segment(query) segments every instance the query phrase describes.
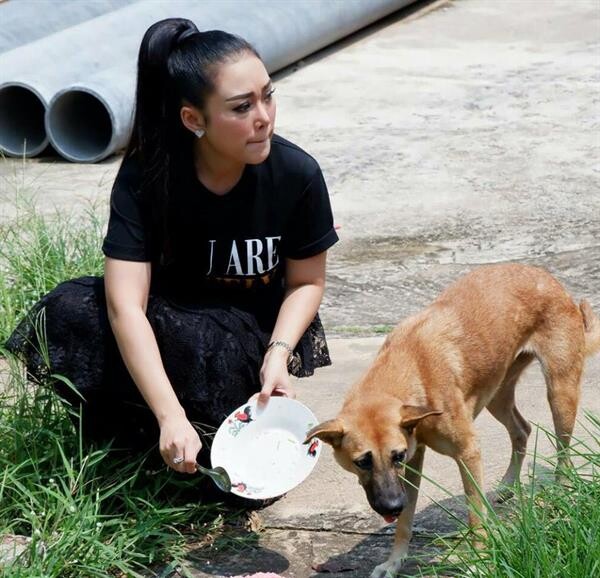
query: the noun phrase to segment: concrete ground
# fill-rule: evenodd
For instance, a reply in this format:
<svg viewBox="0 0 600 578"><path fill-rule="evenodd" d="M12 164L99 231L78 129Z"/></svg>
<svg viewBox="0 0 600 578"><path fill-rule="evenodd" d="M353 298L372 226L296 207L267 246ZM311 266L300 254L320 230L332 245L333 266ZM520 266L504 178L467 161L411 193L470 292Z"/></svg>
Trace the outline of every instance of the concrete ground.
<svg viewBox="0 0 600 578"><path fill-rule="evenodd" d="M420 4L418 11L401 13L277 76L278 132L302 146L319 160L329 186L341 240L330 252L327 294L321 312L329 335L334 365L297 384L299 396L322 420L335 415L346 389L369 364L383 337L370 337L427 304L452 280L481 263L516 261L545 266L578 298L586 297L600 312L600 131L600 8L596 0L458 0ZM336 467L327 448L310 478L282 500L260 513L263 529L254 548L241 551L192 552L194 576L202 578L273 570L289 578L317 577L365 578L373 566L383 560L391 544L391 530L368 507L356 480ZM0 162L0 218L12 218L7 183L38 190L38 199L46 211L56 206L80 207L89 199L104 205L120 159L89 166L75 165L48 157L27 162L22 170L18 161ZM424 482L416 519L415 553L430 555L429 536L455 529L457 525L434 501L464 516L458 472L452 461L429 452L424 472L451 492L450 498L429 482ZM478 418L488 489L502 476L511 447L504 429L486 414ZM551 424L541 374L535 366L524 375L517 402L525 417L548 428ZM600 413L600 359L590 360L583 388L582 409ZM544 454L552 450L543 435L538 442ZM313 570L323 563L329 574Z"/></svg>

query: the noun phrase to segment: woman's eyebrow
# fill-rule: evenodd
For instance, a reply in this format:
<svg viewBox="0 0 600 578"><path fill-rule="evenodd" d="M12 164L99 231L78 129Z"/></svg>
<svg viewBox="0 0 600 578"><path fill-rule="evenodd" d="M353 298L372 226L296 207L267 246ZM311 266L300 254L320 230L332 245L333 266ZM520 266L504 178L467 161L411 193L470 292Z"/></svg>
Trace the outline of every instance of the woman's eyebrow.
<svg viewBox="0 0 600 578"><path fill-rule="evenodd" d="M241 99L245 99L250 97L254 94L251 92L250 92L238 95L226 99L227 102L230 101ZM272 80L269 80L262 89L263 92L269 88L272 84Z"/></svg>

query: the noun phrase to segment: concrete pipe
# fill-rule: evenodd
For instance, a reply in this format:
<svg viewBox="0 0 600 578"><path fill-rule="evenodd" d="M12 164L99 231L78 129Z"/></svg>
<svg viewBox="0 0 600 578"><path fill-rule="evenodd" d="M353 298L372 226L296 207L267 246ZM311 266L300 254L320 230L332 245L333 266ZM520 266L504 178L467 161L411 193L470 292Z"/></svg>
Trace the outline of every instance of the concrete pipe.
<svg viewBox="0 0 600 578"><path fill-rule="evenodd" d="M49 143L45 129L44 113L52 97L65 86L85 76L89 76L113 65L122 58L126 61L134 60L144 31L154 20L149 14L146 21L137 22L137 28L131 24L136 21L136 4L143 4L146 10L154 2L136 2L49 35L27 44L0 54L0 151L9 156L33 157L42 152ZM163 2L157 4L164 14L167 10ZM106 40L98 42L98 37Z"/></svg>
<svg viewBox="0 0 600 578"><path fill-rule="evenodd" d="M65 158L74 162L97 162L105 158L113 152L126 146L132 126L133 102L135 92L136 74L134 63L127 67L109 68L81 83L76 83L58 92L52 99L45 117L46 133L50 135L54 148Z"/></svg>
<svg viewBox="0 0 600 578"><path fill-rule="evenodd" d="M132 3L136 0L81 0L66 2L31 0L9 0L0 3L0 53L10 50L69 27Z"/></svg>
<svg viewBox="0 0 600 578"><path fill-rule="evenodd" d="M68 2L40 2L36 0L14 0L0 3L0 54L0 80L0 151L10 156L35 156L45 151L49 144L43 121L49 101L57 88L40 78L40 70L49 70L51 77L57 64L66 62L64 56L60 51L48 50L49 43L33 42L78 24L114 10L132 4L135 0L103 0Z"/></svg>
<svg viewBox="0 0 600 578"><path fill-rule="evenodd" d="M45 96L32 87L22 83L16 82L0 86L0 150L9 156L24 156L28 157L40 154L48 147L49 142L44 125L44 121L48 103Z"/></svg>
<svg viewBox="0 0 600 578"><path fill-rule="evenodd" d="M341 2L326 0L275 2L252 2L252 13L247 12L249 2L240 0L226 2L178 3L179 11L170 13L193 20L201 30L221 28L244 37L256 47L266 63L269 72L274 72L413 2L414 0L348 0ZM51 100L46 117L46 130L53 147L68 160L79 162L97 162L116 152L127 143L132 125L135 89L135 57L120 66L89 76L59 91ZM159 20L153 11L150 22Z"/></svg>

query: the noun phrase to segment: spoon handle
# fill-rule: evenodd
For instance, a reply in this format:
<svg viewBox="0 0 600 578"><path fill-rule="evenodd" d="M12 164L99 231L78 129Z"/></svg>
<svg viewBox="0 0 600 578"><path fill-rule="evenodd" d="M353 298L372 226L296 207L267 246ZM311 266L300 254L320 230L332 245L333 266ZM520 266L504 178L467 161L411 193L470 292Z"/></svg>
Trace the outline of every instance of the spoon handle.
<svg viewBox="0 0 600 578"><path fill-rule="evenodd" d="M209 476L213 481L222 491L227 492L231 491L232 486L230 478L226 471L222 468L218 467L214 469L206 468L196 463L196 467L199 472Z"/></svg>
<svg viewBox="0 0 600 578"><path fill-rule="evenodd" d="M196 469L201 473L211 476L221 476L221 473L217 470L211 468L207 468L197 463L196 464Z"/></svg>

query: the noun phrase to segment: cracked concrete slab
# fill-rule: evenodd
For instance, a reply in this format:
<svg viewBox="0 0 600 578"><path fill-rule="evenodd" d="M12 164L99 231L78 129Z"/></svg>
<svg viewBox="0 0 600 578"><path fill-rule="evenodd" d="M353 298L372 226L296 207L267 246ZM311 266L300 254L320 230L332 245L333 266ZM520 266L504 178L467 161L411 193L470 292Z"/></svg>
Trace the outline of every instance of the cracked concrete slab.
<svg viewBox="0 0 600 578"><path fill-rule="evenodd" d="M266 533L258 549L227 552L222 553L223 562L216 558L196 561L193 567L185 566L195 576L202 577L209 576L215 578L224 571L230 576L237 573L248 574L259 572L275 572L289 578L365 578L373 564L373 559L384 559L389 549L389 536L378 534L345 534L333 531L316 533L299 528L287 530L271 530ZM424 561L433 559L439 551L429 547L423 557ZM415 562L407 566L407 572L418 567ZM417 533L415 541L421 545L422 541Z"/></svg>
<svg viewBox="0 0 600 578"><path fill-rule="evenodd" d="M330 252L327 290L321 313L329 335L352 335L391 325L429 303L451 281L479 264L514 260L548 267L578 299L585 297L600 311L600 201L599 189L600 11L596 0L523 0L517 1L464 0L430 4L435 10L405 18L397 16L323 52L277 78L278 132L306 149L320 161L329 186L341 240ZM228 576L258 571L275 571L289 578L365 578L375 564L383 560L392 541L391 528L370 511L355 478L340 470L326 450L309 480L261 513L265 530L255 537L256 546L245 550L191 552L190 569L197 578ZM18 160L0 162L0 218L11 218L10 181L29 189L38 189L41 206L83 206L90 198L105 205L120 159L114 157L96 165L75 165L51 158L28 161L22 173ZM297 384L299 396L322 420L335 415L347 388L365 370L383 338L377 337L330 340L334 365ZM414 552L435 556L429 537L456 529L456 523L435 502L442 504L464 520L465 512L458 469L448 458L427 452L424 473L436 482L424 481L418 506ZM485 413L477 421L483 450L486 489L500 479L509 459L510 445L504 428ZM552 423L541 372L534 366L523 375L517 404L526 418L549 428ZM600 413L600 361L590 360L582 392L582 409ZM538 441L541 453L552 453L551 445L542 434ZM330 562L334 572L317 574L313 567ZM580 424L575 435L586 436Z"/></svg>

